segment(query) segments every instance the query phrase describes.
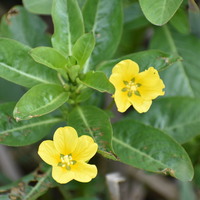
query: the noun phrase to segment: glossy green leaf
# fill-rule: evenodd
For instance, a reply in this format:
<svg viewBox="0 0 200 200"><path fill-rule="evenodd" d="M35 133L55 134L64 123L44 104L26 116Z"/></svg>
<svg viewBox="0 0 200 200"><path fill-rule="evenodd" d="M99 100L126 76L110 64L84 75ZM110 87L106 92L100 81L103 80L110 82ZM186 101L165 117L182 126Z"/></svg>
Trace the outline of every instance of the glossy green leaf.
<svg viewBox="0 0 200 200"><path fill-rule="evenodd" d="M0 188L0 199L3 200L13 199L28 200L33 200L37 199L45 193L48 189L56 186L57 184L52 178L50 174L51 173L51 169L49 168L46 172L41 166L38 168L33 172L23 177L17 181L9 185L4 186Z"/></svg>
<svg viewBox="0 0 200 200"><path fill-rule="evenodd" d="M189 141L196 136L200 134L200 99L195 98L183 97L167 97L169 98L164 98L154 101L150 109L147 113L140 115L136 113L132 113L128 116L131 118L134 118L141 121L146 124L150 125L168 134L180 143L184 143Z"/></svg>
<svg viewBox="0 0 200 200"><path fill-rule="evenodd" d="M67 59L61 54L56 50L52 48L48 47L38 47L36 48L31 50L30 53L30 54L35 61L44 65L48 67L58 71L62 70L66 70L65 66L67 63Z"/></svg>
<svg viewBox="0 0 200 200"><path fill-rule="evenodd" d="M92 33L88 33L83 35L78 39L73 47L72 51L72 55L77 59L78 63L82 68L86 62L91 54L94 48L95 42L94 34Z"/></svg>
<svg viewBox="0 0 200 200"><path fill-rule="evenodd" d="M47 28L47 26L43 20L40 17L30 13L26 11L23 7L19 6L15 6L6 14L2 17L0 27L0 36L16 40L22 43L31 47L42 46L49 46L50 44L50 36L45 33Z"/></svg>
<svg viewBox="0 0 200 200"><path fill-rule="evenodd" d="M31 87L37 84L44 83L50 84L51 83L59 83L56 72L37 63L33 60L29 54L30 48L16 41L10 39L0 38L0 77L20 85L27 87Z"/></svg>
<svg viewBox="0 0 200 200"><path fill-rule="evenodd" d="M27 92L23 95L16 105L13 113L15 118L18 122L20 120L30 119L34 117L38 117L45 114L49 113L53 111L59 107L67 101L69 97L69 94L64 90L62 86L50 84L40 84L33 87Z"/></svg>
<svg viewBox="0 0 200 200"><path fill-rule="evenodd" d="M67 57L72 55L72 48L74 44L75 44L77 40L84 32L84 27L82 15L81 11L77 2L78 1L72 0L54 0L53 3L52 11L52 15L54 27L54 33L52 37L52 44L54 48L60 51L63 55Z"/></svg>
<svg viewBox="0 0 200 200"><path fill-rule="evenodd" d="M57 123L61 122L63 120L60 118L58 118L50 116L44 116L37 118L29 120L24 121L16 122L12 115L15 104L16 103L6 103L0 105L0 119L1 117L0 125L0 143L5 145L14 146L21 146L28 145L34 143L38 141L46 135L49 134L50 128Z"/></svg>
<svg viewBox="0 0 200 200"><path fill-rule="evenodd" d="M183 1L184 0L150 0L152 1L146 0L139 0L140 4L140 5L145 16L150 22L156 25L162 25L168 22L178 9Z"/></svg>
<svg viewBox="0 0 200 200"><path fill-rule="evenodd" d="M107 92L112 94L113 92L114 94L114 87L109 81L105 74L102 72L97 72L91 71L87 73L86 73L84 77L83 78L82 80L81 78L81 82L89 87L97 90L101 92Z"/></svg>
<svg viewBox="0 0 200 200"><path fill-rule="evenodd" d="M113 141L113 145L116 155L119 157L120 161L138 168L153 172L168 174L181 180L186 181L192 180L194 174L192 164L187 154L183 148L176 142L170 137L166 134L154 128L135 121L131 119L129 120L125 120L115 123L113 127L114 134Z"/></svg>
<svg viewBox="0 0 200 200"><path fill-rule="evenodd" d="M199 85L200 79L199 72L200 74L199 60L200 44L200 40L190 35L182 35L167 26L162 27L164 28L157 29L153 38L151 42L151 48L156 49L154 48L160 49L173 55L177 55L183 58L182 62L178 62L172 67L162 72L162 77L166 86L166 95L173 96L188 96L195 97L193 96L200 97L200 89Z"/></svg>
<svg viewBox="0 0 200 200"><path fill-rule="evenodd" d="M95 141L98 145L98 151L104 156L115 160L115 156L113 152L111 138L112 140L112 127L108 116L105 112L98 108L93 106L85 106L83 107L78 107L73 110L69 115L68 122L68 124L76 129L79 135L88 135L92 136Z"/></svg>
<svg viewBox="0 0 200 200"><path fill-rule="evenodd" d="M173 64L181 60L182 59L178 56L171 55L160 51L158 50L146 50L148 51L144 51L127 55L122 57L121 58L108 61L105 62L98 66L98 70L105 72L107 76L110 76L112 69L116 64L122 60L126 59L130 59L134 61L139 64L140 70L141 71L145 71L143 70L147 69L152 66L158 70L159 71L161 71L167 68Z"/></svg>
<svg viewBox="0 0 200 200"><path fill-rule="evenodd" d="M43 14L50 15L51 13L51 11L53 0L33 0L35 1L31 0L22 0L23 2L23 4L28 11L34 13L39 14Z"/></svg>
<svg viewBox="0 0 200 200"><path fill-rule="evenodd" d="M96 44L87 66L85 66L85 72L95 68L95 65L106 59L110 58L114 53L119 43L121 37L122 29L122 4L121 0L87 0L83 8L83 13L85 24L86 32L90 32L90 31L94 32L96 40Z"/></svg>
<svg viewBox="0 0 200 200"><path fill-rule="evenodd" d="M198 6L195 1L196 0L188 0L189 7L188 12L189 16L189 20L191 32L195 35L200 38L200 10Z"/></svg>

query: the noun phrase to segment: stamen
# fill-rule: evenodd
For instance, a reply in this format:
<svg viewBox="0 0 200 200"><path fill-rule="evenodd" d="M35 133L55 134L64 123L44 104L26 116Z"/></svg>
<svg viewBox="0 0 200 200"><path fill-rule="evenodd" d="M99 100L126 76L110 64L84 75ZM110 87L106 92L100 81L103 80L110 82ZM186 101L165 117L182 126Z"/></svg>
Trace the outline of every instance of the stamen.
<svg viewBox="0 0 200 200"><path fill-rule="evenodd" d="M130 83L127 81L123 81L124 84L127 85Z"/></svg>
<svg viewBox="0 0 200 200"><path fill-rule="evenodd" d="M129 81L123 80L123 83L127 86L121 89L122 92L127 92L127 96L130 97L134 94L133 93L138 96L141 96L140 92L136 89L142 85L141 83L135 83L135 78L132 78L131 81L127 82Z"/></svg>
<svg viewBox="0 0 200 200"><path fill-rule="evenodd" d="M128 97L131 97L132 95L132 91L128 91Z"/></svg>
<svg viewBox="0 0 200 200"><path fill-rule="evenodd" d="M141 96L140 92L137 90L133 92L135 93L134 94L138 96Z"/></svg>
<svg viewBox="0 0 200 200"><path fill-rule="evenodd" d="M71 154L66 155L60 154L61 163L60 161L58 164L58 166L66 168L67 170L71 170L71 165L77 164L76 163L75 159L74 161Z"/></svg>
<svg viewBox="0 0 200 200"><path fill-rule="evenodd" d="M135 78L133 78L132 77L131 82L135 82Z"/></svg>
<svg viewBox="0 0 200 200"><path fill-rule="evenodd" d="M125 87L126 88L124 88L120 91L125 92L129 89Z"/></svg>

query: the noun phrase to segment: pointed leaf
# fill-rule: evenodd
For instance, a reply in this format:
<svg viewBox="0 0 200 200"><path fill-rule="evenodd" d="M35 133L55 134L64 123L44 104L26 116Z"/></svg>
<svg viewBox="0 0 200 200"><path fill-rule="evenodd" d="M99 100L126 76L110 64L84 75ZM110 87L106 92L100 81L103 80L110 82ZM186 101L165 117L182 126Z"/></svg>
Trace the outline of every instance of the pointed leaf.
<svg viewBox="0 0 200 200"><path fill-rule="evenodd" d="M60 118L58 118L51 116L44 116L37 118L29 120L24 121L16 122L12 115L15 104L16 103L6 103L0 105L0 119L1 117L0 126L0 143L5 145L14 146L21 146L28 145L34 143L38 141L46 135L50 133L49 132L52 126L59 122L64 121Z"/></svg>
<svg viewBox="0 0 200 200"><path fill-rule="evenodd" d="M52 44L54 48L60 51L63 55L67 57L72 55L72 48L75 43L80 36L84 33L84 28L82 14L78 4L77 1L73 0L54 0L53 3L52 11L52 15L54 27L54 33L52 37Z"/></svg>
<svg viewBox="0 0 200 200"><path fill-rule="evenodd" d="M97 72L91 71L87 73L86 73L82 80L81 81L81 82L89 87L97 90L101 92L107 92L113 94L114 92L114 87L107 78L105 74L102 72Z"/></svg>
<svg viewBox="0 0 200 200"><path fill-rule="evenodd" d="M164 25L161 29L157 29L153 38L151 42L151 48L155 48L160 49L174 55L182 56L183 60L182 62L177 62L173 67L166 70L162 72L162 76L166 86L166 95L173 96L183 96L200 97L200 89L199 85L200 79L199 72L200 74L199 60L200 44L200 40L196 38L189 35L182 35L173 30L173 32L168 26Z"/></svg>
<svg viewBox="0 0 200 200"><path fill-rule="evenodd" d="M162 25L168 22L178 9L183 1L184 0L150 0L152 1L146 0L139 0L140 4L140 5L145 16L150 22L156 25Z"/></svg>
<svg viewBox="0 0 200 200"><path fill-rule="evenodd" d="M30 89L30 90L23 95L16 105L14 111L14 117L15 117L17 121L22 120L29 119L31 118L40 116L51 112L58 108L68 100L69 94L64 90L62 86L50 84L39 84Z"/></svg>
<svg viewBox="0 0 200 200"><path fill-rule="evenodd" d="M37 63L33 60L29 54L30 48L24 45L23 45L16 41L9 39L4 38L0 38L0 77L20 85L27 87L31 87L38 84L43 83L59 83L57 76L57 75L54 71L43 66Z"/></svg>
<svg viewBox="0 0 200 200"><path fill-rule="evenodd" d="M168 134L180 143L184 143L189 141L196 136L200 134L199 130L200 128L200 98L180 97L169 97L167 98L163 98L156 101L148 112L142 115L135 113L130 113L129 118L135 118L141 121L146 124L150 125Z"/></svg>
<svg viewBox="0 0 200 200"><path fill-rule="evenodd" d="M113 143L115 152L122 162L148 171L160 173L169 174L174 177L183 181L188 181L192 179L194 174L192 164L187 154L183 148L176 142L170 137L166 134L158 130L140 123L133 120L124 120L113 124L114 132Z"/></svg>
<svg viewBox="0 0 200 200"><path fill-rule="evenodd" d="M67 59L61 54L56 50L52 48L48 47L38 47L36 48L31 50L30 53L30 54L35 61L48 67L58 71L63 70L65 70L65 66L67 63Z"/></svg>
<svg viewBox="0 0 200 200"><path fill-rule="evenodd" d="M178 61L182 60L181 59L181 57L172 55L156 50L146 50L148 51L144 51L131 54L121 57L121 58L108 61L105 62L100 65L99 64L98 70L105 72L107 76L110 76L112 69L116 64L122 60L126 59L130 59L134 61L139 64L140 70L141 71L145 71L143 70L147 69L152 66L158 70L159 71L161 71L167 68Z"/></svg>
<svg viewBox="0 0 200 200"><path fill-rule="evenodd" d="M51 13L52 4L53 0L33 0L35 1L29 0L22 0L23 2L23 4L28 11L31 12L38 14L43 14L50 15Z"/></svg>
<svg viewBox="0 0 200 200"><path fill-rule="evenodd" d="M68 125L72 126L73 127L77 130L78 134L84 135L88 135L92 136L95 141L98 145L99 153L100 153L104 156L109 158L116 159L114 154L113 152L111 138L112 140L112 127L108 116L105 112L98 108L93 106L85 106L83 107L78 107L73 110L69 115L68 121Z"/></svg>
<svg viewBox="0 0 200 200"><path fill-rule="evenodd" d="M73 47L72 51L72 55L77 59L78 63L82 68L91 54L94 48L95 43L95 39L93 33L88 33L83 35L82 35L77 41Z"/></svg>
<svg viewBox="0 0 200 200"><path fill-rule="evenodd" d="M94 32L96 40L96 44L94 50L92 54L89 62L87 66L85 66L85 72L89 71L89 68L94 69L96 64L100 63L102 61L111 57L114 53L119 43L121 37L122 29L122 4L121 0L87 0L83 8L83 13L85 24L86 32L90 32L90 31Z"/></svg>
<svg viewBox="0 0 200 200"><path fill-rule="evenodd" d="M38 16L35 15L28 12L21 6L15 6L6 14L2 17L0 27L0 36L16 40L22 43L31 47L42 46L50 46L50 38L48 34L46 32L47 26L43 20Z"/></svg>

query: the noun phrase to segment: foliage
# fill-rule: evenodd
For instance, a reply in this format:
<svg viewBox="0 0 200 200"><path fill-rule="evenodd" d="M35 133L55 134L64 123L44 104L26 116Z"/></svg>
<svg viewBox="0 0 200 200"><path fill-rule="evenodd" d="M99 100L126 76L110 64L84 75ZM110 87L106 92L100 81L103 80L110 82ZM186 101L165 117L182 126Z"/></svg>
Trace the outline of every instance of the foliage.
<svg viewBox="0 0 200 200"><path fill-rule="evenodd" d="M0 143L9 146L23 146L35 143L45 137L50 138L49 134L55 125L63 124L74 127L79 135L90 135L98 145L98 152L103 157L151 172L170 175L182 181L191 181L199 172L200 161L197 157L198 148L196 146L198 142L196 138L199 134L200 110L199 100L200 90L200 66L199 62L200 42L199 19L200 21L199 6L192 0L188 1L189 9L187 10L187 2L180 0L153 1L145 0L134 1L116 0L55 0L51 1L41 0L30 1L23 0L23 6L15 6L1 18L0 29L0 78L8 94L0 92L4 99L0 99ZM165 95L154 100L151 108L147 113L139 114L132 107L125 113L116 118L116 107L107 106L115 92L115 88L109 80L113 67L123 59L131 59L139 65L142 72L153 66L159 74L165 85ZM7 198L13 195L17 198L26 199L37 199L52 187L58 187L65 197L62 187L55 183L49 174L49 167L43 167L41 175L35 172L8 186L0 187L0 198ZM9 102L9 82L13 83L13 87L22 88L23 94L20 99L15 98L13 102ZM53 35L46 32L47 25L38 14L46 15L53 20ZM79 197L95 199L94 196L83 195ZM19 188L22 182L23 188ZM19 90L18 96L22 94ZM75 189L79 186L75 184ZM18 190L23 190L22 194ZM18 191L15 195L14 191Z"/></svg>

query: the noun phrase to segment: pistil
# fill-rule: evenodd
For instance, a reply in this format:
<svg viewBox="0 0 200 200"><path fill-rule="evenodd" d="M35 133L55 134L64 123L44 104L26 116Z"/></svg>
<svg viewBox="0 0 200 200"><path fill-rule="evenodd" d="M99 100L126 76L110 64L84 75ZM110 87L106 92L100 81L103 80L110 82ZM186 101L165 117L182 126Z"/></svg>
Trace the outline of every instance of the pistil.
<svg viewBox="0 0 200 200"><path fill-rule="evenodd" d="M141 96L138 90L138 86L139 87L142 85L139 83L135 83L135 78L132 78L130 82L129 80L129 82L124 80L123 82L125 86L121 91L123 92L127 92L128 97L131 97L133 93L138 96Z"/></svg>
<svg viewBox="0 0 200 200"><path fill-rule="evenodd" d="M64 167L68 170L70 170L71 169L71 165L77 164L76 163L75 159L74 161L71 154L67 155L63 155L61 154L60 156L61 162L58 163L58 166L63 167Z"/></svg>

